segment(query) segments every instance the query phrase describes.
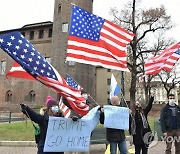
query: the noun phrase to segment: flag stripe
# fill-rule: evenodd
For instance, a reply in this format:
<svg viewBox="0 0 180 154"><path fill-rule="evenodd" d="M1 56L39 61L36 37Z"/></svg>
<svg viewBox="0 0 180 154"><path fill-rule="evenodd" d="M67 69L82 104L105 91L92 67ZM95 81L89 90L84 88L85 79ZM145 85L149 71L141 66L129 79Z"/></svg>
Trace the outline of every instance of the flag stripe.
<svg viewBox="0 0 180 154"><path fill-rule="evenodd" d="M117 65L122 63L122 64L126 65L125 57L117 58L122 60L120 61L119 61L115 59L110 55L106 53L101 53L99 52L98 56L97 53L96 55L97 51L86 48L79 47L75 46L75 47L72 48L74 49L69 49L67 55L70 56L69 54L78 55L84 56L84 58L89 57L94 58L98 61L101 61L102 59L108 62L112 62L117 63ZM73 51L75 50L76 52Z"/></svg>
<svg viewBox="0 0 180 154"><path fill-rule="evenodd" d="M71 111L63 102L63 100L61 96L59 103L59 107L63 112L65 118L69 118L71 113Z"/></svg>
<svg viewBox="0 0 180 154"><path fill-rule="evenodd" d="M94 57L94 55L92 55L92 57L87 56L92 54L83 53L85 52L81 51L83 52L79 51L78 54L73 54L73 52L71 53L66 54L69 56L67 57L71 57L79 59L85 59L87 61L97 62L98 64L98 61L100 65L100 63L103 64L109 65L118 66L116 67L121 66L123 68L125 64L124 64L116 63L118 62L111 60L113 61L109 61L109 58L107 62L106 57L101 57L104 59L100 59L101 56ZM83 55L86 54L88 55Z"/></svg>
<svg viewBox="0 0 180 154"><path fill-rule="evenodd" d="M131 41L129 40L124 36L120 33L119 34L117 28L115 31L114 28L111 26L107 26L109 25L105 22L103 27L101 31L102 34L100 35L107 34L105 35L110 37L108 38L113 38L118 41L118 42L122 47L126 47L126 43L127 44Z"/></svg>
<svg viewBox="0 0 180 154"><path fill-rule="evenodd" d="M125 29L115 24L114 23L107 20L106 21L105 26L109 27L114 30L114 31L119 33L119 34L123 36L124 37L119 37L124 39L121 41L123 42L123 40L126 40L128 42L124 42L127 44L128 43L133 39L134 35L135 34L131 33Z"/></svg>
<svg viewBox="0 0 180 154"><path fill-rule="evenodd" d="M14 62L12 67L8 73L5 75L8 77L13 77L27 79L32 80L36 80L36 79L24 70L18 63Z"/></svg>
<svg viewBox="0 0 180 154"><path fill-rule="evenodd" d="M77 38L73 36L69 36L68 45L68 50L69 48L71 49L75 49L71 47L77 46L78 47L84 47L87 51L87 49L90 50L96 51L96 54L106 53L111 57L111 53L110 55L111 52L105 48L104 47L104 43L106 43L102 40L98 41L100 42L88 41L85 39L78 38L78 41ZM115 56L119 56L118 59L119 60L121 60L121 57L126 57L126 53L124 52L120 52L117 51L113 53L117 55ZM74 46L71 46L72 45ZM114 49L115 51L115 48Z"/></svg>
<svg viewBox="0 0 180 154"><path fill-rule="evenodd" d="M117 69L119 70L124 69L124 71L128 71L126 61L126 56L124 52L123 53L119 52L114 52L114 54L111 53L107 50L98 46L95 46L84 44L84 40L83 39L83 43L81 43L74 41L68 41L69 43L67 52L67 56L66 60L69 61L77 61L81 63L91 64L94 65L98 65L102 66L106 68L110 68ZM115 47L112 47L112 51L114 48ZM91 43L94 44L94 43L95 42Z"/></svg>

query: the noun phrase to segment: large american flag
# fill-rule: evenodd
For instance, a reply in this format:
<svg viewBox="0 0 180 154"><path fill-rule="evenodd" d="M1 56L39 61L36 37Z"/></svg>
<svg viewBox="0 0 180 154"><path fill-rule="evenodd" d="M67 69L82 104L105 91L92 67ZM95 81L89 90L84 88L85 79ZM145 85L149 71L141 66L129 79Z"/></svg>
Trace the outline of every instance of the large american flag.
<svg viewBox="0 0 180 154"><path fill-rule="evenodd" d="M179 60L180 56L180 42L176 44L169 48L164 50L161 54L152 58L145 63L145 74L148 75L155 75L162 71L163 70L170 72L173 68L177 61Z"/></svg>
<svg viewBox="0 0 180 154"><path fill-rule="evenodd" d="M55 90L61 95L67 99L67 100L72 103L70 104L75 111L79 114L84 115L89 111L89 109L86 104L85 100L81 95L80 90L78 90L69 86L65 80L56 70L35 48L20 32L11 32L6 34L0 35L0 48L3 50L12 58L19 64L22 66L25 71L32 75L35 79L39 81L45 85Z"/></svg>
<svg viewBox="0 0 180 154"><path fill-rule="evenodd" d="M97 66L101 66L109 69L113 69L125 71L128 71L127 64L126 49L126 45L133 39L134 35L126 30L115 24L109 21L88 12L81 8L77 6L73 6L72 13L70 32L68 39L67 55L66 60L69 61L75 61L81 63L89 64Z"/></svg>

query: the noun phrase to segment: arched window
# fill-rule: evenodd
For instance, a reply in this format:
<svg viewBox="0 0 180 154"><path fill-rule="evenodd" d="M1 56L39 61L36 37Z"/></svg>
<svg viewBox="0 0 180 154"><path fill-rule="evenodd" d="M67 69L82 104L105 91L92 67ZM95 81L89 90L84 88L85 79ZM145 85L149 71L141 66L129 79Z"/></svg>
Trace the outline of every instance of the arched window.
<svg viewBox="0 0 180 154"><path fill-rule="evenodd" d="M58 13L61 13L61 4L59 4L58 7Z"/></svg>
<svg viewBox="0 0 180 154"><path fill-rule="evenodd" d="M29 92L30 103L31 101L32 103L35 102L35 91L33 90Z"/></svg>
<svg viewBox="0 0 180 154"><path fill-rule="evenodd" d="M10 90L6 92L5 101L8 102L12 102L12 92Z"/></svg>

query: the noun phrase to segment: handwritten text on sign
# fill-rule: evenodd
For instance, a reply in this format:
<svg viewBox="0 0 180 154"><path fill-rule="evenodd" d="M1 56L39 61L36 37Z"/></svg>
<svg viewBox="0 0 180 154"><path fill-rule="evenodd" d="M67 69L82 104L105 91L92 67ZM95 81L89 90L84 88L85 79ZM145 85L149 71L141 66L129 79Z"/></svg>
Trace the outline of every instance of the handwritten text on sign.
<svg viewBox="0 0 180 154"><path fill-rule="evenodd" d="M86 116L82 118L77 121L73 121L71 118L51 117L49 119L48 127L45 144L44 149L45 152L55 152L74 151L87 151L89 150L90 138L91 133L94 128L95 128L99 121L96 119L99 119L100 114L101 113L97 112L98 107L88 113L88 116Z"/></svg>
<svg viewBox="0 0 180 154"><path fill-rule="evenodd" d="M104 105L104 112L105 116L104 127L108 128L112 128L119 129L128 130L129 128L129 108L125 107L120 107L109 105Z"/></svg>

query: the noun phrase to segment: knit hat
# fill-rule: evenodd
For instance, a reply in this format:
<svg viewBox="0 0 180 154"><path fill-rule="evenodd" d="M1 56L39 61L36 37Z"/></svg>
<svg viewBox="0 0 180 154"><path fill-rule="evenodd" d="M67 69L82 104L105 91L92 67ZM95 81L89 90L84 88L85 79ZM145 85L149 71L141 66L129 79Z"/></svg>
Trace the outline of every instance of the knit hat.
<svg viewBox="0 0 180 154"><path fill-rule="evenodd" d="M52 96L47 96L46 101L46 106L47 104L48 101L53 99Z"/></svg>
<svg viewBox="0 0 180 154"><path fill-rule="evenodd" d="M47 106L47 110L49 110L52 106L57 105L58 105L58 102L52 99L48 101L46 105Z"/></svg>

